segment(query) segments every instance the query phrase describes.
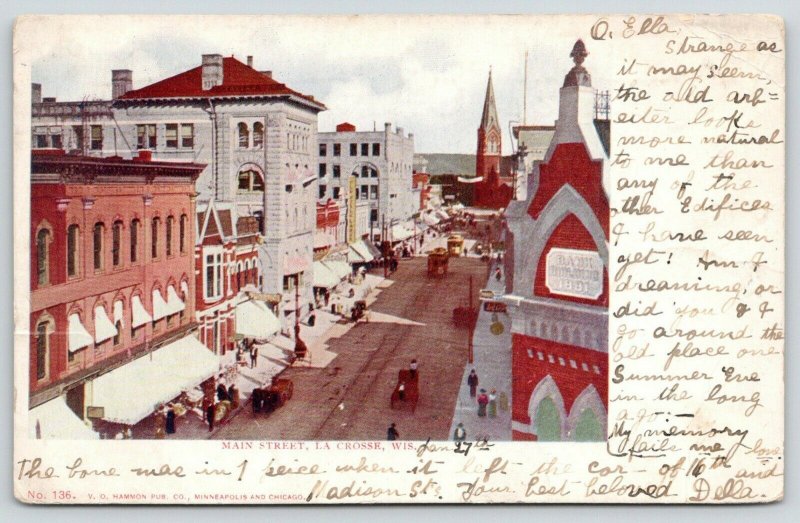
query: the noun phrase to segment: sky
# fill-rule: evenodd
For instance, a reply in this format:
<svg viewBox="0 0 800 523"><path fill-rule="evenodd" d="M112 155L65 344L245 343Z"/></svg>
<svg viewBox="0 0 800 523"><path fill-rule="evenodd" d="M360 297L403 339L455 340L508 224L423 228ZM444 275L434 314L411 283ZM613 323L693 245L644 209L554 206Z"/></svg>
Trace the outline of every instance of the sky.
<svg viewBox="0 0 800 523"><path fill-rule="evenodd" d="M509 123L523 121L524 53L528 51L528 97L527 124L553 124L558 112L558 90L572 65L569 55L576 38L583 38L590 53L585 63L597 89L611 89L612 66L604 43L591 41L589 31L594 17L461 16L453 17L407 16L346 16L324 17L290 16L181 16L167 17L105 16L83 17L68 16L48 19L28 18L19 24L16 45L30 61L31 81L42 84L43 96L66 100L110 98L112 69L132 69L135 89L200 65L201 54L233 55L243 61L252 54L256 70L272 70L275 79L302 93L313 95L329 108L319 115L319 131L332 131L337 123L347 121L366 131L390 122L414 133L416 152L474 153L489 69L492 73L499 117L503 126L503 154L511 154Z"/></svg>

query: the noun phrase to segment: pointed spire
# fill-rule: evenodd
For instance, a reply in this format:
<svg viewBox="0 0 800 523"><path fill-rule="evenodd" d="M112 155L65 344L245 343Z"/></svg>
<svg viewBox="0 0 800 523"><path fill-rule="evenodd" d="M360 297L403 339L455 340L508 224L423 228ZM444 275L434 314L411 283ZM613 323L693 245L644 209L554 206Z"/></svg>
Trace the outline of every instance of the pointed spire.
<svg viewBox="0 0 800 523"><path fill-rule="evenodd" d="M586 69L582 65L585 59L589 54L583 41L579 38L574 45L570 55L575 64L565 77L563 87L582 86L591 87L591 76Z"/></svg>
<svg viewBox="0 0 800 523"><path fill-rule="evenodd" d="M492 71L490 66L482 117L480 127L485 130L489 129L491 127L499 127L499 120L497 114L492 79Z"/></svg>

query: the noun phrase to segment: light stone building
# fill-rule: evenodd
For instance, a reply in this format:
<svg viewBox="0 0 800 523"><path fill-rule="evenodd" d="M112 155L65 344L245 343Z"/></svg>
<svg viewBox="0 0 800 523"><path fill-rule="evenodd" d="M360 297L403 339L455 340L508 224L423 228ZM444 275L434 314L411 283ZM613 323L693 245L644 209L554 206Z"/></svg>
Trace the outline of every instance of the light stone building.
<svg viewBox="0 0 800 523"><path fill-rule="evenodd" d="M317 198L322 202L330 198L346 201L350 188L349 177L355 176L358 203L363 210L363 202L367 202L369 209L368 221L365 225L362 218L356 217L359 238L365 234L364 228L371 229L375 237L379 237L384 224L388 230L391 225L408 220L419 211L419 194L412 192L414 148L413 132L405 136L403 128L397 127L393 132L390 123L386 123L382 131L358 131L351 123L338 124L336 132L318 132L318 152L317 175L319 181Z"/></svg>

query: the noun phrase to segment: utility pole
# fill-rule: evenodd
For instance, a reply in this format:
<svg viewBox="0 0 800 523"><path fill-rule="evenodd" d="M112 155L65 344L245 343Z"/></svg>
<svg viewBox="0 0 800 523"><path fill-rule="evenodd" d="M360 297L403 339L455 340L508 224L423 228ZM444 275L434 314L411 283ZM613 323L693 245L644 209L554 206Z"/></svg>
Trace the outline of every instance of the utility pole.
<svg viewBox="0 0 800 523"><path fill-rule="evenodd" d="M388 240L388 236L386 228L385 213L382 213L382 243L383 247L384 267L384 278L388 278L388 270L389 258L390 244Z"/></svg>

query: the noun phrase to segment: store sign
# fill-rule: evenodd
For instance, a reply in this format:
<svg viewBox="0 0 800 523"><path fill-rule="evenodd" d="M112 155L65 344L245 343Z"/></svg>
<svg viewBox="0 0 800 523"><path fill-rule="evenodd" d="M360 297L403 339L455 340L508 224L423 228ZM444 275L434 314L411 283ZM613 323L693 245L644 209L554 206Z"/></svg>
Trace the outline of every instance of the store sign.
<svg viewBox="0 0 800 523"><path fill-rule="evenodd" d="M507 312L507 306L505 303L497 301L484 301L484 310L488 312L499 312L503 313Z"/></svg>
<svg viewBox="0 0 800 523"><path fill-rule="evenodd" d="M548 289L551 293L580 298L595 299L603 293L603 263L599 254L593 251L553 248L548 252L546 260L546 273L545 282Z"/></svg>

